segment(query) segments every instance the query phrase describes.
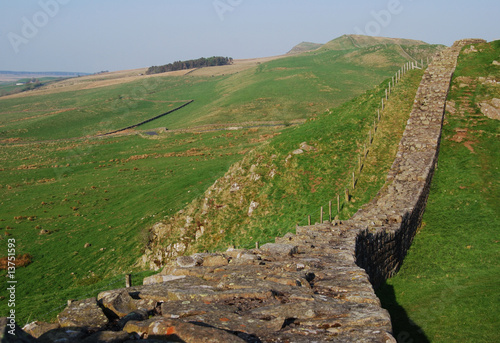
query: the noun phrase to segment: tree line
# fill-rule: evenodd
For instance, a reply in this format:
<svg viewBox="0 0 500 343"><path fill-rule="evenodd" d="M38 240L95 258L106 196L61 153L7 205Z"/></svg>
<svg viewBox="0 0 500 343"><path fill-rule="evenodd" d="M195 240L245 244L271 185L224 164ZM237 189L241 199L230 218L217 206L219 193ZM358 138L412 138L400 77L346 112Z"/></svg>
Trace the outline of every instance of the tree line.
<svg viewBox="0 0 500 343"><path fill-rule="evenodd" d="M197 68L209 67L216 66L229 65L233 63L233 58L229 57L214 56L209 58L201 58L193 60L182 61L178 61L164 65L160 66L153 66L149 68L146 73L147 75L167 72L179 70L183 70Z"/></svg>

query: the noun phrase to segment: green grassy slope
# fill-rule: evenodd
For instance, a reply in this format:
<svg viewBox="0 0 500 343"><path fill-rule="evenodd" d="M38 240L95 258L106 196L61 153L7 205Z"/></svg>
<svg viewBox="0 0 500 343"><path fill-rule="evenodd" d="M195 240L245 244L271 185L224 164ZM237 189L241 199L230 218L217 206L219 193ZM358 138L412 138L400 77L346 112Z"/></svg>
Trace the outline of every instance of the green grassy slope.
<svg viewBox="0 0 500 343"><path fill-rule="evenodd" d="M381 37L377 37L358 35L344 35L330 41L323 45L322 50L349 50L357 48L365 48L374 46L379 45L390 45L395 44L408 46L423 45L427 44L422 41L406 39L402 39Z"/></svg>
<svg viewBox="0 0 500 343"><path fill-rule="evenodd" d="M26 84L18 86L17 83L28 83L32 78L23 78L25 79L20 79L16 81L10 81L0 82L0 97L10 94L18 93L24 91L29 85ZM40 82L44 85L54 83L62 80L62 78L50 77L42 77L37 79Z"/></svg>
<svg viewBox="0 0 500 343"><path fill-rule="evenodd" d="M2 246L9 237L17 240L17 254L32 254L34 263L17 270L16 275L19 285L17 289L17 317L23 325L28 318L47 319L46 313L72 298L79 298L95 289L102 289L118 275L137 270L132 267L145 247L144 229L165 216L175 213L199 195L241 157L240 152L255 147L260 136L272 133L267 129L238 131L229 135L225 131L202 134L180 134L149 138L135 136L69 143L57 143L12 147L0 150L1 171L0 192L0 227ZM7 308L5 298L0 300L2 311ZM85 249L86 242L92 245ZM41 230L49 231L42 235Z"/></svg>
<svg viewBox="0 0 500 343"><path fill-rule="evenodd" d="M375 45L370 47L339 51L326 50L302 54L268 62L236 74L212 77L186 76L177 77L160 76L108 87L37 96L35 91L31 97L4 99L0 99L0 140L34 141L88 136L111 131L132 125L165 112L188 100L195 99L192 104L181 110L144 126L145 130L162 126L171 129L186 128L201 125L222 123L261 122L277 120L285 122L295 119L306 119L317 113L321 113L327 108L337 106L372 87L394 73L408 58L397 45ZM422 50L430 56L440 47L428 45Z"/></svg>
<svg viewBox="0 0 500 343"><path fill-rule="evenodd" d="M397 86L377 127L377 132L371 134L375 139L367 158L362 160L365 166L360 176L358 169L358 159L368 141L368 133L374 122L386 82L336 109L311 119L301 126L285 130L266 145L258 149L233 166L228 173L206 192L204 197L196 200L181 214L177 214L165 222L168 228L184 227L188 216L192 223L187 229L187 244L193 244L189 252L226 249L230 245L252 248L257 240L262 243L273 241L275 237L295 230L296 223L307 224L306 216L311 215L313 223L319 221L320 207L324 206L325 212L328 216L328 201L334 199L334 215L346 219L372 198L385 182L386 174L394 159L397 147L413 103L413 99L422 75L421 71L414 71ZM344 194L344 188L351 188L351 202L341 202L341 213L337 213L336 194ZM315 149L298 155L292 154L304 142ZM161 244L165 247L178 240L178 236L171 232ZM201 225L206 233L195 243L189 241ZM357 188L352 192L351 177L353 171L357 172ZM259 206L250 217L247 213L251 202L257 202Z"/></svg>
<svg viewBox="0 0 500 343"><path fill-rule="evenodd" d="M499 122L485 117L481 114L478 103L500 97L499 87L485 80L499 80L500 68L491 63L500 57L500 41L475 46L480 52L467 54L462 52L452 85L446 117L438 168L433 181L428 204L423 220L423 225L412 246L400 272L379 291L383 304L391 313L396 337L403 342L495 342L500 340L499 328L500 324L499 306L500 302L500 206L500 159Z"/></svg>

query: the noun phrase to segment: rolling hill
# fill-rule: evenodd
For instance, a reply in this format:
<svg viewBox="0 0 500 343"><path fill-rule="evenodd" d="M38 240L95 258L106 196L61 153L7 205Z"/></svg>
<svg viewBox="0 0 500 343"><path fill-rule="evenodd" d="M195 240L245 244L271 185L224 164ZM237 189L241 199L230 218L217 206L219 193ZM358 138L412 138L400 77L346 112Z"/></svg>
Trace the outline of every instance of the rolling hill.
<svg viewBox="0 0 500 343"><path fill-rule="evenodd" d="M277 59L238 70L230 74L217 74L217 69L226 67L203 68L203 75L183 71L154 77L142 75L136 71L98 76L89 76L67 81L39 90L1 99L2 109L0 123L3 127L0 133L0 140L35 141L90 136L132 125L167 111L179 103L194 100L192 105L145 126L146 130L163 126L169 129L183 129L212 124L279 121L284 122L307 119L329 107L335 107L377 84L396 70L415 52L415 58L431 55L441 47L430 45L409 45L402 49L400 40L395 40L394 44L385 43L379 46L377 38L365 38L365 47L348 50L337 50L325 49Z"/></svg>

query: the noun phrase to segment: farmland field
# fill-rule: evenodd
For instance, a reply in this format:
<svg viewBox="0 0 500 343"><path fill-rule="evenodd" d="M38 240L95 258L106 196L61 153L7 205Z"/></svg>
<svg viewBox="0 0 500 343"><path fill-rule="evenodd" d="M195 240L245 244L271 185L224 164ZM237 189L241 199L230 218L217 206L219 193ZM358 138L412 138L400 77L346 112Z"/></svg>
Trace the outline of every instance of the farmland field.
<svg viewBox="0 0 500 343"><path fill-rule="evenodd" d="M283 151L307 139L311 145L320 141L322 135L333 141L341 133L349 138L336 161L327 161L306 177L335 170L349 170L355 165L360 147L356 136L370 125L384 86L373 88L396 72L406 59L395 46L385 45L345 50L321 50L232 69L206 69L187 74L175 73L141 78L136 71L106 76L87 76L26 93L0 98L0 225L3 240L15 237L17 253L31 255L31 264L17 269L17 278L22 281L17 290L19 307L18 318L21 325L30 320L51 320L56 313L52 310L64 305L67 299L82 297L123 282L123 273L133 273L135 284L150 271L141 271L136 263L148 243L148 230L154 223L171 217L203 195L206 189L246 156L252 156L270 142ZM195 101L182 109L121 136L96 137L97 135L132 125L181 105L189 100ZM319 183L315 189L308 186L314 208L326 192L325 183ZM400 95L412 100L412 92L419 77L415 73ZM297 161L296 171L306 171L314 160L304 156ZM328 119L326 110L343 104L349 106ZM287 190L269 192L269 200L283 198ZM266 239L281 231L275 226L260 235ZM249 237L258 238L254 231L268 224L264 221L249 230ZM283 225L303 218L292 218L298 213L288 212ZM352 99L361 94L364 107L362 111ZM439 48L434 46L422 46L429 55ZM229 236L214 242L221 245L231 241ZM280 187L289 185L288 179L281 179ZM379 68L365 61L378 60ZM301 215L311 209L298 207ZM292 126L306 120L307 126ZM366 200L360 196L356 207ZM359 182L366 187L370 184L368 180ZM234 234L236 226L226 231ZM294 203L293 193L287 201ZM125 78L131 82L121 82L120 77ZM217 130L206 130L215 125Z"/></svg>

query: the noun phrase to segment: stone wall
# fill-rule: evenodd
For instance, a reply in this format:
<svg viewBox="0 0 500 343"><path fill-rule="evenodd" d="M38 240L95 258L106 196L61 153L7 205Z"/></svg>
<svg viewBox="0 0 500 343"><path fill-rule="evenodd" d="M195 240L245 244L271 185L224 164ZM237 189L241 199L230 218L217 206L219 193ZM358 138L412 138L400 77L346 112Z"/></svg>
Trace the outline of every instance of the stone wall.
<svg viewBox="0 0 500 343"><path fill-rule="evenodd" d="M450 48L440 53L425 73L415 99L415 103L395 160L388 176L386 184L375 198L348 221L325 223L297 228L296 233L277 238L275 243L249 250L230 249L225 252L180 257L159 274L144 280L145 285L103 292L96 298L72 303L58 316L60 329L41 323L32 324L24 329L42 341L101 342L123 342L139 338L152 342L157 338L167 338L173 341L194 342L394 342L390 317L374 293L374 288L398 270L420 224L437 159L446 97L461 46L477 41L460 41Z"/></svg>
<svg viewBox="0 0 500 343"><path fill-rule="evenodd" d="M367 271L372 283L375 287L398 271L417 231L426 205L428 195L438 156L446 101L452 77L461 48L466 45L484 42L484 40L461 40L445 51L438 54L437 59L425 72L415 98L414 105L402 139L399 145L397 156L389 172L386 185L370 203L352 217L350 222L361 231L356 240L356 263Z"/></svg>

